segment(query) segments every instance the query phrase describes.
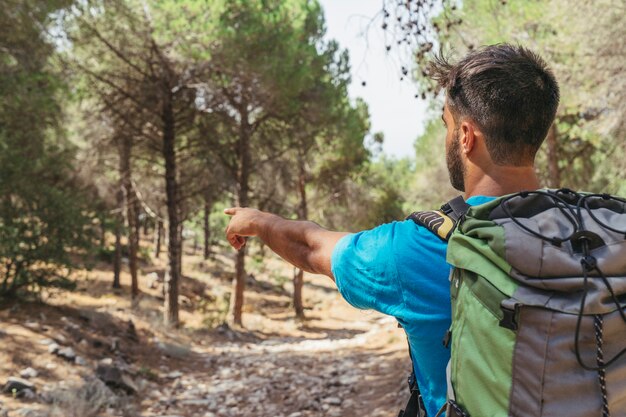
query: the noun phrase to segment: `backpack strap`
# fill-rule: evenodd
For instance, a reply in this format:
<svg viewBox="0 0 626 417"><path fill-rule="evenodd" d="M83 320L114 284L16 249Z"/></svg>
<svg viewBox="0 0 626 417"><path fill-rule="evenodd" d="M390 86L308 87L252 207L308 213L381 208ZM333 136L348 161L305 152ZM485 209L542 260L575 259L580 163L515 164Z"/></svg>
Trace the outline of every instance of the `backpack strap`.
<svg viewBox="0 0 626 417"><path fill-rule="evenodd" d="M462 196L457 196L443 205L442 205L440 210L445 214L452 218L455 223L463 216L466 214L470 207L470 205L466 203Z"/></svg>
<svg viewBox="0 0 626 417"><path fill-rule="evenodd" d="M424 227L445 241L447 241L459 220L468 210L470 206L464 201L463 196L458 196L441 206L440 210L414 212L406 218Z"/></svg>
<svg viewBox="0 0 626 417"><path fill-rule="evenodd" d="M424 227L445 241L448 240L457 223L468 210L470 206L465 202L462 196L458 196L441 206L440 210L415 212L408 216L407 218ZM423 401L412 366L410 375L408 380L411 396L404 410L401 410L398 417L426 417L426 411ZM409 343L409 355L412 361L411 348ZM399 323L398 327L403 327Z"/></svg>
<svg viewBox="0 0 626 417"><path fill-rule="evenodd" d="M411 366L411 371L407 381L410 392L410 397L405 408L400 411L397 417L427 417L425 406L423 400L414 371L413 362ZM413 360L410 343L406 333L409 356L412 362ZM398 327L403 328L399 321L398 323Z"/></svg>

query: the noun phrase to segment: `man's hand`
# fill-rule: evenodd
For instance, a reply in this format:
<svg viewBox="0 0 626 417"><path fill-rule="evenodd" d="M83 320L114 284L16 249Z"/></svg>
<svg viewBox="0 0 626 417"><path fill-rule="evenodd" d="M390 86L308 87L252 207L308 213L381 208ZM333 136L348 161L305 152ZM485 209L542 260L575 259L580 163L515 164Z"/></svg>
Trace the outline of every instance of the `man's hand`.
<svg viewBox="0 0 626 417"><path fill-rule="evenodd" d="M235 249L239 250L245 246L247 237L257 236L259 234L258 227L265 213L255 209L247 208L235 207L223 210L225 214L232 216L226 230L226 236L228 241Z"/></svg>
<svg viewBox="0 0 626 417"><path fill-rule="evenodd" d="M226 231L226 238L235 249L239 250L245 246L247 237L257 236L269 247L281 257L304 271L326 275L333 278L331 267L331 258L333 249L338 240L347 233L329 231L310 221L301 221L287 220L272 214L249 208L236 207L223 210L225 214L232 217Z"/></svg>

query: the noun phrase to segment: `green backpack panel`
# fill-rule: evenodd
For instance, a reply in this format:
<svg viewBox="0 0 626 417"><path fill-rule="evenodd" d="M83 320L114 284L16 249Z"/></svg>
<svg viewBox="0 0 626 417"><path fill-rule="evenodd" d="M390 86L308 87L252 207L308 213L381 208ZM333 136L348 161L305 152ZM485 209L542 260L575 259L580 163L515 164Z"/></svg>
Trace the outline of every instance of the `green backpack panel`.
<svg viewBox="0 0 626 417"><path fill-rule="evenodd" d="M448 261L454 268L451 274L452 324L447 340L451 351L447 416L492 417L591 417L626 416L626 302L626 200L606 195L581 194L566 190L542 190L505 196L479 206L471 207L459 221L449 240Z"/></svg>

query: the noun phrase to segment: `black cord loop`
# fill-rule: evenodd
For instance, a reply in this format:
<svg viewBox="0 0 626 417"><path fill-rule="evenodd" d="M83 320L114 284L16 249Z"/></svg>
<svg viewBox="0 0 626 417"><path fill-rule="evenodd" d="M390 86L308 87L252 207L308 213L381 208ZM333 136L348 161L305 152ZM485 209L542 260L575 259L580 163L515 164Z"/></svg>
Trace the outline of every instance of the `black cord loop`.
<svg viewBox="0 0 626 417"><path fill-rule="evenodd" d="M603 222L594 214L590 204L593 198L600 198L605 201L615 201L623 204L626 212L626 200L606 194L589 194L583 195L566 188L553 191L526 191L511 195L503 199L500 203L501 208L513 223L530 234L545 241L550 242L556 246L560 246L565 242L575 238L580 245L582 256L580 260L583 278L583 289L576 321L574 350L578 363L585 369L591 371L603 371L626 353L626 348L623 349L606 362L603 357L597 361L596 366L590 366L584 363L580 353L580 338L581 326L589 290L589 274L595 271L611 296L611 300L615 306L624 323L626 323L626 307L621 304L608 279L599 267L597 259L590 254L590 236L594 236L585 227L582 212L583 207L596 223L606 229L619 234L623 234L626 240L626 230L620 230L610 226ZM564 216L574 226L571 234L565 237L546 236L527 227L518 220L513 213L510 206L510 201L515 198L526 198L532 195L539 195L549 198ZM600 339L596 338L597 348L601 350L602 339L600 335ZM569 203L559 196L573 200ZM596 315L596 322L598 316L602 321L602 316Z"/></svg>
<svg viewBox="0 0 626 417"><path fill-rule="evenodd" d="M505 214L519 227L536 237L549 242L558 247L562 246L562 243L571 239L580 229L579 221L577 219L577 215L566 202L554 193L539 190L537 191L526 191L511 195L503 199L500 204ZM545 236L538 232L531 229L520 222L512 212L508 202L517 197L526 198L531 195L541 195L550 199L559 210L572 225L573 229L571 234L564 238L559 237Z"/></svg>
<svg viewBox="0 0 626 417"><path fill-rule="evenodd" d="M625 240L626 238L626 230L620 230L613 227L601 221L597 217L593 212L589 205L589 201L593 198L600 198L606 201L610 200L619 202L623 204L626 210L626 199L624 199L606 194L590 194L582 197L578 205L583 205L589 215L596 223L602 227L615 233L624 235Z"/></svg>

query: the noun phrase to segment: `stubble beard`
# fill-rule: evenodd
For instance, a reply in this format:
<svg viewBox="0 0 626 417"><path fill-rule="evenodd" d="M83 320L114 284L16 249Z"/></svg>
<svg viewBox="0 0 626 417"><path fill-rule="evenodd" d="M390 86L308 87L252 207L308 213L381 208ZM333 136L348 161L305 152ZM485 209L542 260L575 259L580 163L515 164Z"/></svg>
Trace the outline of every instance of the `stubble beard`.
<svg viewBox="0 0 626 417"><path fill-rule="evenodd" d="M446 159L450 182L453 188L461 192L465 192L464 179L465 167L461 156L461 152L459 140L459 133L457 129L455 132L453 140L450 148L446 154Z"/></svg>

